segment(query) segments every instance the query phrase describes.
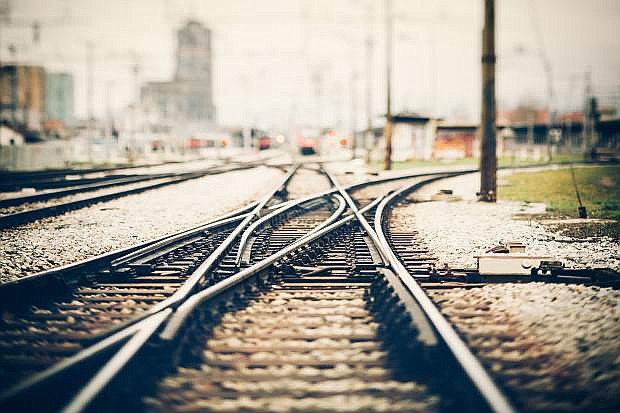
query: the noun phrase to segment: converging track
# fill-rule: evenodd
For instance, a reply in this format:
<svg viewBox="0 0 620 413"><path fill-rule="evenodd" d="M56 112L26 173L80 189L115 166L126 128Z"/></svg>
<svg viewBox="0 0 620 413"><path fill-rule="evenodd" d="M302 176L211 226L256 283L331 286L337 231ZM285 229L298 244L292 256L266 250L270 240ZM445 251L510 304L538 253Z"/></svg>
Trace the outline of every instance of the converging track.
<svg viewBox="0 0 620 413"><path fill-rule="evenodd" d="M392 251L390 236L381 225L394 197L385 193L399 179L377 180L344 188L323 168L314 172L325 180L327 190L299 199L288 199L288 187L298 168L294 167L274 190L252 205L216 221L130 251L70 269L29 278L0 289L0 294L21 296L5 309L0 335L7 357L0 359L0 370L8 380L16 369L25 380L1 395L4 407L39 410L43 398L48 409L74 412L86 410L205 411L513 411L509 402ZM450 174L410 177L407 191ZM37 296L41 286L54 285L56 289ZM361 188L370 188L361 196L355 196ZM416 276L425 276L423 264ZM374 200L367 196L375 188Z"/></svg>

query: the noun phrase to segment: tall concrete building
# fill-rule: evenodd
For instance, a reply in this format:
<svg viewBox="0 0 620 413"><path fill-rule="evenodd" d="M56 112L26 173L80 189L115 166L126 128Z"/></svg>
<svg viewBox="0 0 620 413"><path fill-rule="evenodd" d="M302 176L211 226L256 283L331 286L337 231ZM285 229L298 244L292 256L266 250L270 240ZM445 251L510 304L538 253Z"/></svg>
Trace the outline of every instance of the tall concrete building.
<svg viewBox="0 0 620 413"><path fill-rule="evenodd" d="M143 86L141 92L141 99L144 108L151 118L164 125L177 129L191 126L195 129L205 128L215 122L215 110L212 94L212 64L211 31L200 23L196 21L188 21L177 33L176 68L173 80L165 82L150 82Z"/></svg>
<svg viewBox="0 0 620 413"><path fill-rule="evenodd" d="M40 132L46 117L46 77L44 67L16 64L0 66L0 119L10 125L28 138L40 138Z"/></svg>
<svg viewBox="0 0 620 413"><path fill-rule="evenodd" d="M47 120L60 121L65 127L72 126L74 119L74 83L73 76L68 73L47 73L46 78L46 98Z"/></svg>

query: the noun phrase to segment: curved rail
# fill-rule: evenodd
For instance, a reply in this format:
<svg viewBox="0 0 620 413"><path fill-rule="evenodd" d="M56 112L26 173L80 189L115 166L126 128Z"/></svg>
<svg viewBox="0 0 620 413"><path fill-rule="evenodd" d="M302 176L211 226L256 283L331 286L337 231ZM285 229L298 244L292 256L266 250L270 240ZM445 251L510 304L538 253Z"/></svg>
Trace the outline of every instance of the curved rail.
<svg viewBox="0 0 620 413"><path fill-rule="evenodd" d="M298 240L272 255L226 279L191 296L179 307L173 315L160 335L163 340L172 340L191 312L200 304L222 293L243 281L257 274L262 270L294 251L312 242L354 220L356 216L351 214L305 237ZM378 205L382 198L380 197L374 202L359 210L360 213L364 213Z"/></svg>
<svg viewBox="0 0 620 413"><path fill-rule="evenodd" d="M136 317L106 330L104 334L97 336L99 339L111 336L117 338L116 340L104 341L108 343L107 347L117 344L122 338L127 329L134 331L135 325L151 318L152 316L171 309L179 305L196 286L202 278L230 247L233 242L245 228L251 220L255 218L273 196L285 186L298 168L294 166L284 178L281 183L259 201L254 203L251 212L231 217L211 224L215 226L228 221L232 222L241 221L232 232L184 282L173 294ZM36 386L43 380L48 379L59 372L55 365L38 374L34 375L31 379L26 379L24 384L19 383L16 387L7 390L0 399L4 400L12 397L29 388ZM90 346L65 360L68 364L63 364L64 368L70 367L80 363L86 359L85 354L89 354ZM165 245L175 241L169 240L164 240ZM143 248L150 251L152 244ZM183 239L190 235L182 234Z"/></svg>
<svg viewBox="0 0 620 413"><path fill-rule="evenodd" d="M298 206L302 207L306 203L316 201L327 201L322 195L301 199L291 203L287 203L283 206L266 215L252 224L242 236L239 245L239 249L236 258L236 264L239 265L244 257L247 253L249 248L248 241L253 232L258 228L276 217L293 208ZM334 214L338 213L337 217L344 210L345 206L341 197L335 197L339 206ZM321 228L325 226L325 221L316 228L309 232L306 236L314 232L317 228Z"/></svg>
<svg viewBox="0 0 620 413"><path fill-rule="evenodd" d="M144 321L164 310L176 308L174 314L162 333L162 340L166 337L164 333L173 334L183 324L184 320L196 305L215 296L233 286L252 276L281 258L295 250L346 224L359 217L364 213L377 206L381 200L381 197L360 210L355 207L353 214L334 222L337 217L341 215L345 207L345 202L339 202L339 209L326 221L332 221L332 223L325 222L313 229L314 233L305 236L268 258L222 281L217 284L187 298L202 277L212 266L217 260L215 256L219 257L226 251L227 247L220 246L190 277L185 285L178 290L174 299L167 300L166 304L153 307L146 315L142 317ZM248 224L265 206L268 201L290 178L294 172L292 170L285 179L283 184L266 197L256 204L252 211L243 218L243 222L237 226L235 236L230 235L225 242L234 240ZM399 179L417 176L426 176L430 174L408 174L406 175L374 180L349 186L348 189ZM309 197L314 198L339 191L344 191L342 187ZM283 203L276 206L280 209L288 203ZM379 251L381 246L377 245ZM373 232L368 232L370 236ZM117 333L121 334L124 330Z"/></svg>
<svg viewBox="0 0 620 413"><path fill-rule="evenodd" d="M365 221L369 229L374 232L366 220L363 214L380 205L385 198L379 197L359 210L350 197L349 198L355 208L352 213L345 217L320 229L315 228L312 234L303 237L272 255L226 279L189 297L171 314L159 336L162 341L167 342L174 340L181 328L198 306L230 290L235 286L255 276L268 267L297 250L304 247L337 229L342 227L357 219ZM76 396L63 412L72 413L82 411L106 386L111 379L123 368L125 364L116 362L106 364L104 368L106 373L94 377L87 384ZM114 360L124 360L126 365L130 357L126 357L118 352ZM131 348L131 355L135 354L135 350ZM377 249L382 248L380 244L376 244ZM339 187L338 183L334 180L335 185ZM336 215L332 213L331 220ZM346 191L340 188L347 196ZM323 193L316 196L325 196ZM79 409L73 408L79 405Z"/></svg>
<svg viewBox="0 0 620 413"><path fill-rule="evenodd" d="M246 216L249 210L253 209L258 204L258 200L244 207L238 209L207 222L194 227L127 247L122 248L69 264L28 275L15 280L0 284L0 296L4 297L13 292L17 288L22 288L49 277L56 277L61 278L64 283L69 283L73 281L68 276L74 273L78 270L95 269L128 261L133 257L142 255L155 249L167 246L175 242L181 241L201 232L207 229L217 227L224 224L230 220L232 222L235 217Z"/></svg>
<svg viewBox="0 0 620 413"><path fill-rule="evenodd" d="M227 237L191 275L181 287L177 289L173 295L151 308L147 314L153 314L162 310L170 306L176 306L195 288L198 283L213 266L230 247L234 241L248 225L260 212L276 193L286 186L298 168L300 166L296 165L288 173L280 184L261 199L250 213L246 215L233 231Z"/></svg>
<svg viewBox="0 0 620 413"><path fill-rule="evenodd" d="M190 236L201 231L203 227L225 220L234 216L246 213L252 210L257 206L259 201L256 201L246 206L226 214L204 224L141 243L109 252L73 263L38 272L12 281L0 284L0 294L14 286L20 286L34 281L52 276L64 278L62 282L68 282L67 275L79 269L92 268L122 262L130 254L134 253L138 256L138 251L149 251L148 247L166 240L181 240L185 238L182 234ZM376 184L380 184L392 181L433 175L433 173L406 173L389 177L377 178L343 187L346 191L353 190ZM268 209L278 209L297 201L301 203L338 192L337 187L307 196L298 200L287 201L270 206ZM463 170L458 173L474 172L477 170ZM159 245L170 245L167 243Z"/></svg>
<svg viewBox="0 0 620 413"><path fill-rule="evenodd" d="M434 327L483 397L494 411L508 413L516 411L507 398L459 336L454 329L428 297L414 278L407 271L390 247L384 232L383 227L386 221L388 208L399 199L414 190L433 181L456 175L443 176L403 188L391 194L382 200L375 213L375 231L382 247L388 255L389 263L400 279L419 304L426 315L432 323Z"/></svg>
<svg viewBox="0 0 620 413"><path fill-rule="evenodd" d="M173 338L177 331L196 306L205 300L217 295L260 271L285 255L296 249L345 224L355 218L353 214L333 224L328 225L344 212L345 204L341 197L337 196L340 205L328 219L319 226L314 228L304 236L289 246L241 272L187 298L176 310L161 334L162 339ZM139 345L144 343L157 329L151 326L158 326L165 322L168 316L162 318L158 317L164 312L172 311L177 300L171 297L150 310L147 318L142 323L152 320L149 324L148 333L139 332L134 336L135 341L127 342L93 378L79 392L73 400L62 411L67 413L82 411L124 366L138 350ZM293 208L295 205L290 204L277 210L278 215L289 209ZM380 198L368 206L363 210L368 210L378 205ZM269 198L265 198L256 208L267 202ZM256 226L247 229L246 233L254 230ZM290 179L291 174L285 180Z"/></svg>

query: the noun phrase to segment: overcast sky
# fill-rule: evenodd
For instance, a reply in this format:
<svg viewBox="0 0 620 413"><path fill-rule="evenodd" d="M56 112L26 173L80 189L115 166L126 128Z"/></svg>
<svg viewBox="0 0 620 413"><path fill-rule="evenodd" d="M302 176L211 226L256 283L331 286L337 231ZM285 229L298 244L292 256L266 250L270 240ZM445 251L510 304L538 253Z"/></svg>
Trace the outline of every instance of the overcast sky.
<svg viewBox="0 0 620 413"><path fill-rule="evenodd" d="M139 81L170 79L174 68L175 31L188 17L200 20L214 31L214 96L219 121L225 124L259 123L264 126L286 127L292 121L311 125L318 121L349 128L353 112L359 126L365 125L366 85L371 73L372 113L378 116L385 110L385 21L384 0L10 0L12 23L1 25L1 59L42 64L52 71L69 71L75 75L77 114L86 114L86 43L95 44L95 113L103 116L109 104L115 112L131 101L134 92L131 69L135 61L140 64ZM584 96L586 72L591 72L593 90L604 104L620 106L620 0L497 0L497 96L501 108L532 101L544 105L549 94L541 54L549 56L556 109L581 108ZM393 0L394 30L394 109L434 114L446 118L476 120L479 112L480 54L483 0ZM374 43L371 68L366 66L364 40L369 35ZM41 22L41 40L33 44L31 24L35 21ZM14 56L7 48L15 46Z"/></svg>

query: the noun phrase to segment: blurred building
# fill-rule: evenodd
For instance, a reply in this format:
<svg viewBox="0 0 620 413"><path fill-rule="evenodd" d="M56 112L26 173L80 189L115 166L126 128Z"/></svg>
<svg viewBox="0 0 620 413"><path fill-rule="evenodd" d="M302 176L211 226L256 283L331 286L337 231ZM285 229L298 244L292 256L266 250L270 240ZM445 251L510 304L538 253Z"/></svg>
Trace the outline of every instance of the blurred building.
<svg viewBox="0 0 620 413"><path fill-rule="evenodd" d="M72 74L66 73L47 73L46 78L46 98L47 120L61 123L66 127L71 126L74 122L74 80Z"/></svg>
<svg viewBox="0 0 620 413"><path fill-rule="evenodd" d="M177 33L176 69L173 81L159 82L150 82L143 86L141 92L141 98L144 109L152 119L161 124L167 125L171 128L188 127L203 129L215 122L216 114L212 94L212 60L211 31L200 23L196 21L188 21Z"/></svg>
<svg viewBox="0 0 620 413"><path fill-rule="evenodd" d="M38 66L13 64L0 67L0 118L2 122L31 140L42 138L41 134L43 123L46 118L46 79L44 67Z"/></svg>
<svg viewBox="0 0 620 413"><path fill-rule="evenodd" d="M461 124L441 123L436 126L436 138L433 147L433 159L451 159L470 158L474 156L476 146L480 143L477 142L477 125L473 124Z"/></svg>
<svg viewBox="0 0 620 413"><path fill-rule="evenodd" d="M432 158L437 120L431 117L421 115L414 113L400 113L392 116L393 128L392 142L393 154L393 160L398 161L403 161L412 159L421 160L428 160Z"/></svg>

